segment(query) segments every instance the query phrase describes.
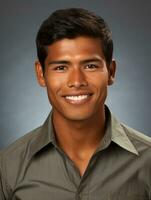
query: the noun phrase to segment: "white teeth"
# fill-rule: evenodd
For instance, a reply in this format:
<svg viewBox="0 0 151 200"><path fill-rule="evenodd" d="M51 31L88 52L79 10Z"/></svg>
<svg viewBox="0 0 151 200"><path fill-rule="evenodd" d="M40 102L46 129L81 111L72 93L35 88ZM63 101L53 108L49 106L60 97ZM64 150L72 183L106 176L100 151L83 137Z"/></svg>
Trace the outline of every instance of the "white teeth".
<svg viewBox="0 0 151 200"><path fill-rule="evenodd" d="M67 96L64 98L71 100L78 101L88 98L88 95L80 95L78 96Z"/></svg>

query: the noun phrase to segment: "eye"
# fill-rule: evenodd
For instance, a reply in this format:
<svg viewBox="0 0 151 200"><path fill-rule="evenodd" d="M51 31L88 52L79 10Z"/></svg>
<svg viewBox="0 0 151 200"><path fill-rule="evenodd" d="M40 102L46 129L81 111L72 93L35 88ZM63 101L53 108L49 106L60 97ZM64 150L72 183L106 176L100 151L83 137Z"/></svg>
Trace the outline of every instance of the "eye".
<svg viewBox="0 0 151 200"><path fill-rule="evenodd" d="M63 71L67 70L67 66L61 65L56 67L53 69L56 71L64 72Z"/></svg>
<svg viewBox="0 0 151 200"><path fill-rule="evenodd" d="M95 64L87 64L85 67L85 69L92 71L93 71L99 67Z"/></svg>

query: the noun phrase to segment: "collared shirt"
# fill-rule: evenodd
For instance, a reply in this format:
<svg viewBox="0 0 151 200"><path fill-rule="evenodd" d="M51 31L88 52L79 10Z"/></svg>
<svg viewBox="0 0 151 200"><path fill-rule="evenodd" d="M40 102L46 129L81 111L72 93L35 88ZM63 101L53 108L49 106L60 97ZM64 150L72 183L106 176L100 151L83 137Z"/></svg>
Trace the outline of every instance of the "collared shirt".
<svg viewBox="0 0 151 200"><path fill-rule="evenodd" d="M72 160L58 147L56 141L52 123L51 122L51 114L44 124L44 125L24 136L6 149L1 152L0 161L0 200L151 200L151 138L148 137L120 123L107 109L108 114L105 134L100 146L91 158L83 176L81 177L79 172Z"/></svg>

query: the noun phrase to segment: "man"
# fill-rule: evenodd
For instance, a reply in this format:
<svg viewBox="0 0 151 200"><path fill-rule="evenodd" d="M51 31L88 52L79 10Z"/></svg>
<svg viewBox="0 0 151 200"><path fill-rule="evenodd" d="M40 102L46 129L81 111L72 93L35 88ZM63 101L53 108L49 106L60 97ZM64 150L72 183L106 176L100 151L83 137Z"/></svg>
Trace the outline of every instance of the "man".
<svg viewBox="0 0 151 200"><path fill-rule="evenodd" d="M147 200L151 199L151 139L148 137L120 123L111 113L105 103L108 86L113 84L115 75L116 66L115 61L112 57L113 49L113 44L110 31L107 25L101 17L84 9L73 8L55 11L49 18L44 21L39 30L36 39L38 59L35 64L36 71L38 82L42 87L46 87L49 100L52 106L52 110L44 125L29 133L1 152L0 169L0 199L25 200L85 200Z"/></svg>

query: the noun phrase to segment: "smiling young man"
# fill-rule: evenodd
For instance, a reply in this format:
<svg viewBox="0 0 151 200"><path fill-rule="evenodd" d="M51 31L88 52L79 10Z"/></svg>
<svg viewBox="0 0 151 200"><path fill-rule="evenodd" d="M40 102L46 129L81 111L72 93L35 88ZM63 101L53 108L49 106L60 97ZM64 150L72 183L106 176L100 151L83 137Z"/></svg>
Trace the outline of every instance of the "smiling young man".
<svg viewBox="0 0 151 200"><path fill-rule="evenodd" d="M151 199L151 139L148 137L120 123L110 112L108 108L105 104L108 86L113 84L115 75L116 66L115 61L112 57L113 49L113 44L110 31L107 25L102 18L89 11L83 9L74 8L55 11L50 17L44 21L39 30L36 39L38 59L35 64L36 73L39 84L47 89L48 96L52 109L50 114L44 125L31 132L23 137L6 149L1 152L0 173L0 195L1 199L38 200L45 199L60 200L118 200L147 200Z"/></svg>

